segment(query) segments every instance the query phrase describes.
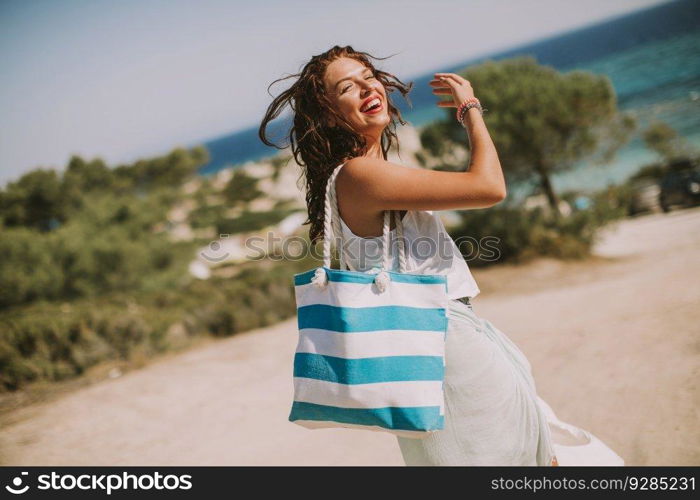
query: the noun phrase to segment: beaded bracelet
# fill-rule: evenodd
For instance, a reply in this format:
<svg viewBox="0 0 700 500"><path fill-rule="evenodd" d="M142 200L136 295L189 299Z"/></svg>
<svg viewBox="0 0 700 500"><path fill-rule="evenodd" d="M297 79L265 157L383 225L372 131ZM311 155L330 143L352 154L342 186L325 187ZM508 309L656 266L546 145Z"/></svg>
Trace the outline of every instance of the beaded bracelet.
<svg viewBox="0 0 700 500"><path fill-rule="evenodd" d="M457 115L457 119L461 124L469 108L475 107L479 110L482 115L485 110L481 105L477 98L470 98L462 103L458 109Z"/></svg>
<svg viewBox="0 0 700 500"><path fill-rule="evenodd" d="M469 108L475 107L479 110L482 115L487 109L482 107L479 100L474 97L467 99L459 105L456 113L457 121L465 128L464 117Z"/></svg>
<svg viewBox="0 0 700 500"><path fill-rule="evenodd" d="M459 121L464 109L467 105L474 104L478 104L479 100L475 97L470 97L472 98L465 99L458 107L456 111L456 116L458 120Z"/></svg>

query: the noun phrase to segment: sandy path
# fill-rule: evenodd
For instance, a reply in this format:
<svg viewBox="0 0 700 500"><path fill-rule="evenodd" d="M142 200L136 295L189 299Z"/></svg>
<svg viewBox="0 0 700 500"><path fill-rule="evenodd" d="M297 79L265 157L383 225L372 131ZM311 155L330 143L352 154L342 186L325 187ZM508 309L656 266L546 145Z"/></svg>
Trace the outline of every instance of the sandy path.
<svg viewBox="0 0 700 500"><path fill-rule="evenodd" d="M563 263L546 259L521 267L506 266L474 273L483 293L474 301L475 312L501 329L520 346L532 363L538 391L563 420L590 430L617 451L629 465L700 465L698 362L700 350L700 287L698 283L700 232L700 208L625 220L610 231L597 248L598 257L584 263ZM139 370L83 388L55 400L14 411L0 434L0 451L3 465L225 465L338 464L402 465L396 440L390 434L341 429L307 430L286 421L292 396L291 362L296 342L296 318L274 326L210 343L182 354L167 357Z"/></svg>

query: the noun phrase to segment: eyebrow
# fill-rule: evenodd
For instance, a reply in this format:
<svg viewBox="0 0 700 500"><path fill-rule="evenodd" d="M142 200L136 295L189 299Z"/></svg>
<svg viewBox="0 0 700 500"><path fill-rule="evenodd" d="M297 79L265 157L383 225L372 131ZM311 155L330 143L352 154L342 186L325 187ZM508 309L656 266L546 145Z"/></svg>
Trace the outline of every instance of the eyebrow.
<svg viewBox="0 0 700 500"><path fill-rule="evenodd" d="M334 87L336 90L338 86L338 85L343 82L343 81L348 80L352 77L350 75L339 80L336 83ZM356 73L363 73L366 71L372 71L371 68L367 67L366 67L360 72L361 71L356 71L350 74L354 75Z"/></svg>

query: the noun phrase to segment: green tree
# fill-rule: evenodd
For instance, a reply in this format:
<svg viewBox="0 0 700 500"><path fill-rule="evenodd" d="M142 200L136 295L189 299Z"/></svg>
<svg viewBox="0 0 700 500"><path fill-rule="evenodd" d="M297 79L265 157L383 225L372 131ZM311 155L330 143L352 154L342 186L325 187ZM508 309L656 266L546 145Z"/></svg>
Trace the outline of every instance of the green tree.
<svg viewBox="0 0 700 500"><path fill-rule="evenodd" d="M110 188L113 184L114 176L113 172L104 162L101 158L97 158L91 161L87 162L79 156L73 155L69 161L63 176L64 187L68 187L75 188L81 191L87 191Z"/></svg>
<svg viewBox="0 0 700 500"><path fill-rule="evenodd" d="M187 178L196 173L198 169L208 161L209 157L207 150L202 146L197 146L189 150L179 147L174 149L166 155L147 159L141 159L130 165L120 165L114 169L115 183L119 190L131 190L135 188L138 193L143 194L150 189L157 187L176 186L184 182Z"/></svg>
<svg viewBox="0 0 700 500"><path fill-rule="evenodd" d="M644 130L643 139L647 147L657 153L662 161L668 161L673 159L692 156L694 152L691 146L685 138L679 135L677 131L665 122L659 120L655 120Z"/></svg>
<svg viewBox="0 0 700 500"><path fill-rule="evenodd" d="M8 183L4 190L0 192L0 212L4 225L11 227L24 226L46 231L50 230L53 223L65 221L65 197L58 174L55 170L39 168L26 173L17 181Z"/></svg>
<svg viewBox="0 0 700 500"><path fill-rule="evenodd" d="M234 205L240 203L246 203L255 199L263 193L257 187L258 179L247 174L242 170L236 169L228 182L222 192L228 203Z"/></svg>
<svg viewBox="0 0 700 500"><path fill-rule="evenodd" d="M532 55L498 61L488 61L459 72L470 82L482 104L487 110L484 117L508 180L512 182L537 180L555 214L559 214L558 199L551 182L551 175L572 168L577 161L584 159L600 164L610 161L621 146L627 142L637 124L632 116L618 111L616 95L609 77L578 70L562 73L549 66L540 65ZM454 108L447 108L446 118L427 127L421 132L421 141L424 151L418 158L424 165L435 164L439 169L464 170L459 153L469 149L464 130L454 118Z"/></svg>

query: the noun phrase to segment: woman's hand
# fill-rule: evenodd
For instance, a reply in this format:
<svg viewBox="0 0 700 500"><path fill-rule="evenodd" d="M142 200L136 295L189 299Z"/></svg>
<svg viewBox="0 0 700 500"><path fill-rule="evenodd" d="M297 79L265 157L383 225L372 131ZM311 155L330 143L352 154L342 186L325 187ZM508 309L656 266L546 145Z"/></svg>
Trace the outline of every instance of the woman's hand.
<svg viewBox="0 0 700 500"><path fill-rule="evenodd" d="M452 73L435 73L435 79L428 82L433 88L434 95L451 95L454 99L440 101L436 104L440 107L452 107L456 108L467 99L474 97L474 93L472 88L470 82L459 75Z"/></svg>

